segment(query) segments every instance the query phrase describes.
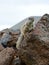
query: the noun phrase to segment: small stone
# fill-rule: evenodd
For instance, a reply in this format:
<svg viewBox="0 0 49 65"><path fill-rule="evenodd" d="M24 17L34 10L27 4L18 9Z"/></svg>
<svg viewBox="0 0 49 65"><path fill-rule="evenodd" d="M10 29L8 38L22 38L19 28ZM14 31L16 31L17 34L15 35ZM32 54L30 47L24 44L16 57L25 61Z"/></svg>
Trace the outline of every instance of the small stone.
<svg viewBox="0 0 49 65"><path fill-rule="evenodd" d="M20 58L15 56L13 60L12 65L21 65L21 61Z"/></svg>

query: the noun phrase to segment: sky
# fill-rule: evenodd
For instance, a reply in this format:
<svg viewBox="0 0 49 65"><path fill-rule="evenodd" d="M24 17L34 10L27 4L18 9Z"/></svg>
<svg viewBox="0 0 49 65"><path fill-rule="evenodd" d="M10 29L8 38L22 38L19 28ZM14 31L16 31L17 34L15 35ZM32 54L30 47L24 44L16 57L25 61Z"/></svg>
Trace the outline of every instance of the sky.
<svg viewBox="0 0 49 65"><path fill-rule="evenodd" d="M0 0L0 30L7 28L9 28L18 23L22 20L26 18L26 17L33 16L41 16L46 13L48 13L49 15L49 0Z"/></svg>

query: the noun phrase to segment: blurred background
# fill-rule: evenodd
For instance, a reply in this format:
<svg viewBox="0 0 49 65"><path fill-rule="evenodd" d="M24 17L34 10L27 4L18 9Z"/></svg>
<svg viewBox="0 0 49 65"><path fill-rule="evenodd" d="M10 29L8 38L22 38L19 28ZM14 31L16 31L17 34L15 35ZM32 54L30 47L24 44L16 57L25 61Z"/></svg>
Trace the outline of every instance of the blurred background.
<svg viewBox="0 0 49 65"><path fill-rule="evenodd" d="M7 28L9 28L18 23L25 18L31 16L41 16L46 13L48 13L49 15L49 0L0 0L0 30Z"/></svg>

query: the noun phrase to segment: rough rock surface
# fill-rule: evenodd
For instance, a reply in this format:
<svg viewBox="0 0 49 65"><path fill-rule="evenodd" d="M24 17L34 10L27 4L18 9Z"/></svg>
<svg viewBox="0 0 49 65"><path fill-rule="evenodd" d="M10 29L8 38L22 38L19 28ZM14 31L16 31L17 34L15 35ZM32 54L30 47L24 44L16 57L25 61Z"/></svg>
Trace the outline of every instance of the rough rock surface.
<svg viewBox="0 0 49 65"><path fill-rule="evenodd" d="M0 53L4 48L0 42Z"/></svg>
<svg viewBox="0 0 49 65"><path fill-rule="evenodd" d="M12 37L8 43L8 46L15 46L16 48L15 44L16 46L16 41L17 41L20 34L21 33L16 33L18 32L14 33L11 33L11 35Z"/></svg>
<svg viewBox="0 0 49 65"><path fill-rule="evenodd" d="M15 53L13 48L8 48L4 49L4 50L0 52L0 65L10 65L11 62L13 58L14 54Z"/></svg>
<svg viewBox="0 0 49 65"><path fill-rule="evenodd" d="M12 62L12 65L21 65L21 61L20 58L15 56Z"/></svg>
<svg viewBox="0 0 49 65"><path fill-rule="evenodd" d="M16 32L18 31L14 32L13 30L11 31L10 29L6 29L0 32L0 43L5 47L9 46L13 46L17 43L15 43L17 40L19 36L20 32Z"/></svg>
<svg viewBox="0 0 49 65"><path fill-rule="evenodd" d="M1 43L6 46L7 46L7 42L9 42L12 37L9 33L4 33L1 39Z"/></svg>
<svg viewBox="0 0 49 65"><path fill-rule="evenodd" d="M22 41L20 42L19 43L18 47L17 48L19 51L18 52L20 56L20 57L26 64L27 65L49 65L49 15L47 14L43 15L43 16L40 20L36 25L34 29L29 32L26 32Z"/></svg>

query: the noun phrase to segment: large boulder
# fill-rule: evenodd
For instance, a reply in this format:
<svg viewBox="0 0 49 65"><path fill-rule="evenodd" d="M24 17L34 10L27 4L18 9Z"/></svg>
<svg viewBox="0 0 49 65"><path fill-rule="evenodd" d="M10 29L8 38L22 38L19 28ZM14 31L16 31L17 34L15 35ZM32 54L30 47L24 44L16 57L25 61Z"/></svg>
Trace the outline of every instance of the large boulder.
<svg viewBox="0 0 49 65"><path fill-rule="evenodd" d="M10 65L10 64L13 59L15 52L13 48L7 48L3 50L0 52L0 65Z"/></svg>
<svg viewBox="0 0 49 65"><path fill-rule="evenodd" d="M23 40L21 40L21 42L17 42L17 46L15 47L17 47L20 58L24 61L26 65L49 65L49 15L48 14L44 14L46 15L43 15L34 28L30 31L28 30L25 34L23 38ZM18 40L19 41L20 37ZM24 31L24 30L23 29L23 31ZM22 37L21 36L21 38L22 38ZM19 43L19 44L18 45L18 43Z"/></svg>

